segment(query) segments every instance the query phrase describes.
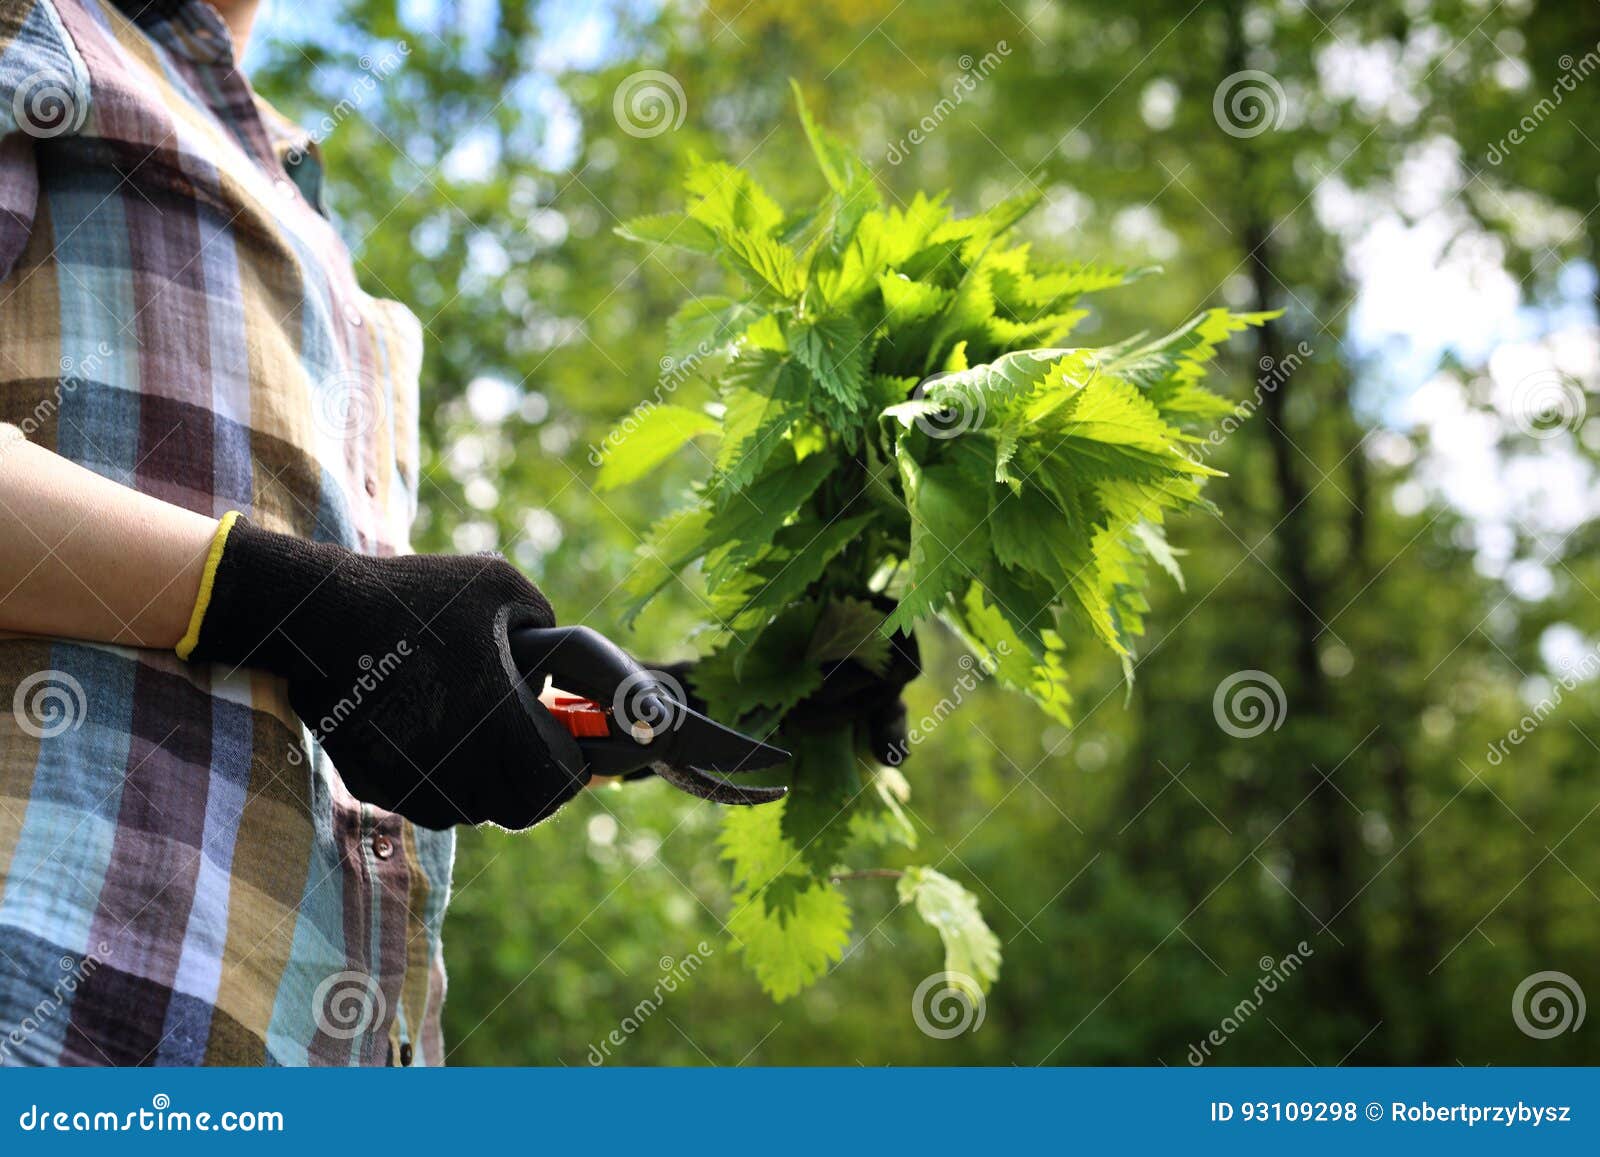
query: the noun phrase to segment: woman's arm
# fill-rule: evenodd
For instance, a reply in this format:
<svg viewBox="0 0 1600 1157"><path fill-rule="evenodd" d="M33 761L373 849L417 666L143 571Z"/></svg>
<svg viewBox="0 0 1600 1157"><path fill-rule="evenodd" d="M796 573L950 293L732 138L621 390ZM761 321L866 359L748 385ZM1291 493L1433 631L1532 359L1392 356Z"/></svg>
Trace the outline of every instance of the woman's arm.
<svg viewBox="0 0 1600 1157"><path fill-rule="evenodd" d="M153 648L173 648L187 631L217 521L126 488L22 439L15 427L0 426L0 630L75 638Z"/></svg>

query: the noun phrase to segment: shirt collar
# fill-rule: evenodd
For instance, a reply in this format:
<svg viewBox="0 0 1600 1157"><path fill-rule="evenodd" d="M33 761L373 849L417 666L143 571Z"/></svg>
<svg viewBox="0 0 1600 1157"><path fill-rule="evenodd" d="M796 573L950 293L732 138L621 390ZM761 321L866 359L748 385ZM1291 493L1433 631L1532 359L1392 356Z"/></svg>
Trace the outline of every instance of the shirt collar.
<svg viewBox="0 0 1600 1157"><path fill-rule="evenodd" d="M153 37L158 37L170 48L179 50L195 61L229 64L233 59L233 44L231 34L217 10L203 0L109 0L122 13Z"/></svg>

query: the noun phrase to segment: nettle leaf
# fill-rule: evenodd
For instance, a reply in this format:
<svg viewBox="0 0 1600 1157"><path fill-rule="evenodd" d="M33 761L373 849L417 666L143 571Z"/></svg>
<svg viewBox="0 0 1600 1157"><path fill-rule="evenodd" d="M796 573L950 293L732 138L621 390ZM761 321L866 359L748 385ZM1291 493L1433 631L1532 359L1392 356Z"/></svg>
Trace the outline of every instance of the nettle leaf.
<svg viewBox="0 0 1600 1157"><path fill-rule="evenodd" d="M872 776L873 801L877 806L857 806L851 815L850 832L853 841L864 841L879 847L899 846L914 850L918 843L916 830L903 805L910 799L910 785L903 773L893 767L879 767Z"/></svg>
<svg viewBox="0 0 1600 1157"><path fill-rule="evenodd" d="M621 587L630 599L622 621L630 624L645 606L664 588L679 578L680 571L707 551L707 527L711 519L711 511L702 507L690 507L663 517L650 528Z"/></svg>
<svg viewBox="0 0 1600 1157"><path fill-rule="evenodd" d="M667 213L633 218L617 227L615 233L626 239L657 246L668 246L700 254L714 255L718 246L716 235L703 224L687 215Z"/></svg>
<svg viewBox="0 0 1600 1157"><path fill-rule="evenodd" d="M941 465L923 468L905 454L899 459L911 521L909 575L897 609L883 625L883 633L908 632L915 622L932 614L944 597L961 589L988 564L992 548L988 525L989 499L957 465Z"/></svg>
<svg viewBox="0 0 1600 1157"><path fill-rule="evenodd" d="M1162 337L1078 349L1064 344L1088 314L1087 295L1124 285L1150 271L1041 260L1013 231L1039 199L1031 193L961 218L941 193L886 204L867 166L816 122L795 89L799 119L827 192L813 205L782 207L740 168L696 159L689 167L681 211L632 220L618 231L643 244L689 251L726 272L729 296L698 296L670 322L663 379L672 390L692 379L696 389L630 424L601 467L606 486L644 477L695 438L722 433L689 506L653 527L623 588L637 606L683 579L714 642L690 678L715 717L779 739L795 758L768 777L791 787L784 803L730 813L722 842L737 889L729 930L764 986L781 1000L822 976L847 947L851 914L833 878L870 881L882 873L840 871L853 849L910 846L915 840L898 772L872 767L864 721L792 714L822 684L824 668L847 658L884 670L891 635L937 618L959 634L998 683L1029 695L1049 718L1071 724L1066 654L1095 639L1117 654L1127 676L1150 609L1145 592L1157 569L1183 581L1165 530L1174 515L1206 506L1201 487L1215 472L1192 453L1204 422L1235 411L1204 384L1223 340L1270 317L1211 309ZM930 868L911 868L901 880L901 897L941 931L948 967L987 987L999 972L999 951L967 890Z"/></svg>
<svg viewBox="0 0 1600 1157"><path fill-rule="evenodd" d="M924 920L938 932L945 949L945 971L973 979L984 993L998 979L1001 961L1000 942L983 920L976 898L964 887L930 867L908 868L898 882L897 891L901 903L913 904Z"/></svg>
<svg viewBox="0 0 1600 1157"><path fill-rule="evenodd" d="M737 950L772 999L781 1003L818 980L841 959L850 939L851 917L848 901L837 888L817 883L794 894L783 909L770 910L759 896L736 892L727 928Z"/></svg>
<svg viewBox="0 0 1600 1157"><path fill-rule="evenodd" d="M781 740L794 757L790 765L790 788L782 818L782 830L808 868L820 878L838 864L849 837L853 813L863 794L861 771L855 752L855 737L852 728L829 729L799 726L782 730Z"/></svg>
<svg viewBox="0 0 1600 1157"><path fill-rule="evenodd" d="M761 312L747 303L715 295L695 299L682 306L668 323L668 359L676 364L662 367L665 373L672 374L682 369L681 363L691 360L698 361L714 355L761 317Z"/></svg>
<svg viewBox="0 0 1600 1157"><path fill-rule="evenodd" d="M747 172L729 164L695 160L691 165L684 184L688 197L687 216L718 234L747 234L760 237L768 236L783 223L784 212Z"/></svg>
<svg viewBox="0 0 1600 1157"><path fill-rule="evenodd" d="M760 723L760 714L782 714L817 689L823 681L820 667L795 663L795 655L803 653L816 626L821 608L813 601L790 605L773 616L763 629L750 631L742 640L737 638L718 652L696 663L691 678L695 690L704 698L716 718L744 722L753 719Z"/></svg>
<svg viewBox="0 0 1600 1157"><path fill-rule="evenodd" d="M603 491L633 482L653 470L694 437L719 430L722 424L708 413L670 404L643 406L623 426L624 436L613 442L605 457L597 479L597 487Z"/></svg>
<svg viewBox="0 0 1600 1157"><path fill-rule="evenodd" d="M901 273L890 271L878 275L878 284L885 308L885 321L892 333L914 323L937 317L943 313L954 295L953 290L924 282L915 281Z"/></svg>
<svg viewBox="0 0 1600 1157"><path fill-rule="evenodd" d="M733 633L750 630L764 619L765 615L798 597L823 575L832 559L861 533L877 514L871 511L855 517L835 519L825 523L807 519L782 528L773 537L771 548L745 567L739 579L720 588L712 605Z"/></svg>
<svg viewBox="0 0 1600 1157"><path fill-rule="evenodd" d="M819 664L852 659L870 670L881 673L888 667L891 658L890 643L879 630L886 616L868 601L849 597L830 601L825 608L806 651L805 662Z"/></svg>
<svg viewBox="0 0 1600 1157"><path fill-rule="evenodd" d="M740 357L722 378L725 399L724 434L716 459L716 485L735 491L747 488L783 446L785 433L807 413L806 396L808 382L802 369L792 361L764 350Z"/></svg>
<svg viewBox="0 0 1600 1157"><path fill-rule="evenodd" d="M724 553L709 568L708 580L713 590L739 578L742 568L762 556L782 527L801 509L834 468L835 460L831 454L816 454L796 462L791 451L781 456L785 459L746 491L721 496L717 508L706 521L702 540L706 552L720 547Z"/></svg>
<svg viewBox="0 0 1600 1157"><path fill-rule="evenodd" d="M796 359L810 371L822 388L848 410L858 409L863 399L870 350L867 334L858 322L846 315L834 315L796 324L788 330L788 338Z"/></svg>
<svg viewBox="0 0 1600 1157"><path fill-rule="evenodd" d="M787 245L774 238L746 231L719 234L724 244L723 252L730 265L757 291L785 300L798 297L805 283L802 272L793 252Z"/></svg>

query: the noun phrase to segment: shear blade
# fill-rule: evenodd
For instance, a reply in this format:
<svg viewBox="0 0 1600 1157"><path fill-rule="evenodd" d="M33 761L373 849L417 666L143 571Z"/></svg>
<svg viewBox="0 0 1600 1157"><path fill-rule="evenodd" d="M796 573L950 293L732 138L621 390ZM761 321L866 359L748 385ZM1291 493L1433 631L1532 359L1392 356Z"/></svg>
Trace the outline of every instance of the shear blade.
<svg viewBox="0 0 1600 1157"><path fill-rule="evenodd" d="M661 758L678 766L727 773L755 770L776 765L790 759L790 753L724 726L680 703L672 701L672 708L680 714L681 723L670 734Z"/></svg>
<svg viewBox="0 0 1600 1157"><path fill-rule="evenodd" d="M787 787L758 787L738 785L691 767L677 767L665 763L654 765L657 775L672 786L688 794L719 804L753 806L777 801L787 795Z"/></svg>

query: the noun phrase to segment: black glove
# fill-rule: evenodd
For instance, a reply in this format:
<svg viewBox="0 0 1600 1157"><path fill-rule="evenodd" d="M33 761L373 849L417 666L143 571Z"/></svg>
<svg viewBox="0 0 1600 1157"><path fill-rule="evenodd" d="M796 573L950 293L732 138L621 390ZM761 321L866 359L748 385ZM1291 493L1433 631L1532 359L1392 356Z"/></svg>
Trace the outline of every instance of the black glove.
<svg viewBox="0 0 1600 1157"><path fill-rule="evenodd" d="M552 627L555 619L543 594L506 561L493 555L373 557L260 529L230 515L219 529L188 635L177 649L182 658L263 669L287 680L291 706L318 737L352 795L430 828L489 822L521 830L549 816L584 785L582 757L574 740L536 700L540 689L523 683L510 656L507 631L524 626Z"/></svg>
<svg viewBox="0 0 1600 1157"><path fill-rule="evenodd" d="M839 726L848 721L864 723L867 753L880 763L898 767L909 755L906 706L901 696L905 686L920 675L920 651L914 634L897 634L890 639L890 661L881 675L851 657L824 667L822 686L791 710L784 718L784 726L798 728ZM894 610L890 603L886 615Z"/></svg>

